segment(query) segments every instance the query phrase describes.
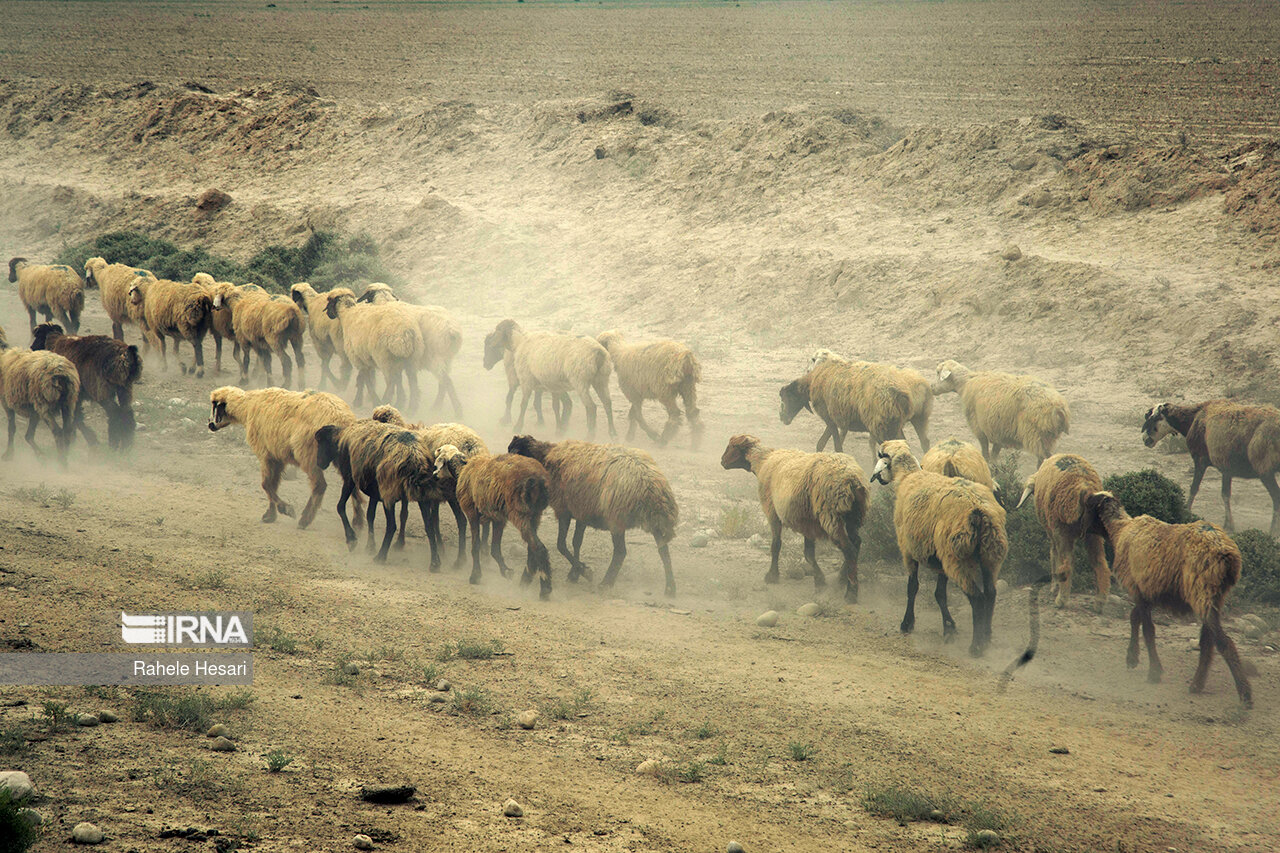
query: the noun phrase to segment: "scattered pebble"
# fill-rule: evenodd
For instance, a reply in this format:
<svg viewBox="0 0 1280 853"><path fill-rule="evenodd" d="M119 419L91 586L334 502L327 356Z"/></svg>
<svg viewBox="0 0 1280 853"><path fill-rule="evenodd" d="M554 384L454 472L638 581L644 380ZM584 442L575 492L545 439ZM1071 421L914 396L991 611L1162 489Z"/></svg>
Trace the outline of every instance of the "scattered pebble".
<svg viewBox="0 0 1280 853"><path fill-rule="evenodd" d="M743 846L738 841L731 841L727 846L726 853L745 853Z"/></svg>
<svg viewBox="0 0 1280 853"><path fill-rule="evenodd" d="M359 674L360 670L359 666L353 662L349 662L344 665L342 670L344 674L354 676Z"/></svg>
<svg viewBox="0 0 1280 853"><path fill-rule="evenodd" d="M690 541L690 546L693 548L705 548L709 543L710 539L705 533L698 533L693 536Z"/></svg>
<svg viewBox="0 0 1280 853"><path fill-rule="evenodd" d="M1010 244L1003 249L1000 254L1001 258L1007 261L1016 261L1022 258L1022 253L1019 247L1015 244Z"/></svg>
<svg viewBox="0 0 1280 853"><path fill-rule="evenodd" d="M442 704L447 702L447 697L440 692L436 692L428 696L428 702L434 704Z"/></svg>
<svg viewBox="0 0 1280 853"><path fill-rule="evenodd" d="M1000 837L998 833L989 829L983 829L974 834L974 840L977 846L981 848L993 847L1000 843Z"/></svg>
<svg viewBox="0 0 1280 853"><path fill-rule="evenodd" d="M757 533L749 537L747 541L750 546L760 549L764 549L768 547L768 542L763 534Z"/></svg>
<svg viewBox="0 0 1280 853"><path fill-rule="evenodd" d="M231 736L231 732L228 726L220 723L214 725L206 732L206 736L210 738L224 737L229 739Z"/></svg>
<svg viewBox="0 0 1280 853"><path fill-rule="evenodd" d="M520 713L517 717L517 722L523 730L531 730L535 728L540 716L539 712L534 709L529 709Z"/></svg>
<svg viewBox="0 0 1280 853"><path fill-rule="evenodd" d="M44 822L43 816L38 812L32 809L21 809L18 813L19 817L29 825L35 827L41 826Z"/></svg>
<svg viewBox="0 0 1280 853"><path fill-rule="evenodd" d="M444 679L440 679L434 684L434 689L441 692L448 692L451 688L450 682Z"/></svg>
<svg viewBox="0 0 1280 853"><path fill-rule="evenodd" d="M817 616L821 610L820 605L814 602L810 602L800 606L796 612L799 616L810 617Z"/></svg>
<svg viewBox="0 0 1280 853"><path fill-rule="evenodd" d="M360 793L361 799L370 802L388 804L402 803L407 801L416 793L416 788L411 785L390 786L384 785L375 785L373 786L363 786Z"/></svg>
<svg viewBox="0 0 1280 853"><path fill-rule="evenodd" d="M180 407L188 405L188 401L186 399L178 397L168 399L168 406Z"/></svg>
<svg viewBox="0 0 1280 853"><path fill-rule="evenodd" d="M1069 748L1065 747L1053 747L1049 749L1050 754L1067 755L1071 754Z"/></svg>
<svg viewBox="0 0 1280 853"><path fill-rule="evenodd" d="M100 722L105 723L113 723L118 721L118 716L113 712L109 710L102 710L97 715Z"/></svg>
<svg viewBox="0 0 1280 853"><path fill-rule="evenodd" d="M92 845L101 843L104 839L104 832L93 824L88 822L81 822L73 828L71 839L74 843Z"/></svg>
<svg viewBox="0 0 1280 853"><path fill-rule="evenodd" d="M87 727L99 726L100 720L96 715L88 713L80 713L75 716L75 722L78 726Z"/></svg>
<svg viewBox="0 0 1280 853"><path fill-rule="evenodd" d="M366 851L374 849L374 843L370 836L363 834L356 834L353 839L353 847L358 850L362 850Z"/></svg>
<svg viewBox="0 0 1280 853"><path fill-rule="evenodd" d="M17 801L22 800L32 795L35 791L34 786L30 778L26 773L21 771L12 770L10 771L0 771L0 790L8 790L12 800Z"/></svg>
<svg viewBox="0 0 1280 853"><path fill-rule="evenodd" d="M647 759L639 764L636 769L637 774L642 775L657 776L660 772L661 768L659 762L653 759Z"/></svg>
<svg viewBox="0 0 1280 853"><path fill-rule="evenodd" d="M934 809L929 812L928 817L930 821L941 823L946 823L946 818L945 813L938 809Z"/></svg>
<svg viewBox="0 0 1280 853"><path fill-rule="evenodd" d="M996 583L996 590L998 595L1006 594L1010 588L1008 581L1004 579L998 579Z"/></svg>
<svg viewBox="0 0 1280 853"><path fill-rule="evenodd" d="M771 610L763 613L757 617L756 622L757 626L771 628L777 625L779 617L777 611Z"/></svg>
<svg viewBox="0 0 1280 853"><path fill-rule="evenodd" d="M508 799L503 806L503 815L507 817L523 817L524 811L521 805L513 799Z"/></svg>
<svg viewBox="0 0 1280 853"><path fill-rule="evenodd" d="M184 427L190 428L191 427L195 427L196 423L193 419L184 417L180 420L180 424Z"/></svg>
<svg viewBox="0 0 1280 853"><path fill-rule="evenodd" d="M210 747L213 751L224 752L231 752L236 750L236 746L231 740L226 737L220 736L214 739Z"/></svg>

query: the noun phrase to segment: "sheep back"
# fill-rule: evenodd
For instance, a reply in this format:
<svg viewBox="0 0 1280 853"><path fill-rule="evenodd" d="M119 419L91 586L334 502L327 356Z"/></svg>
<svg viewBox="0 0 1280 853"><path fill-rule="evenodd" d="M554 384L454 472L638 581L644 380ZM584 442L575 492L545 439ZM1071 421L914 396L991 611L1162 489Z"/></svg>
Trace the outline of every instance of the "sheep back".
<svg viewBox="0 0 1280 853"><path fill-rule="evenodd" d="M1042 381L1031 377L995 372L978 372L969 376L960 394L966 420L974 431L1003 446L1019 447L1042 458L1050 455L1058 438L1069 431L1069 408L1062 395Z"/></svg>
<svg viewBox="0 0 1280 853"><path fill-rule="evenodd" d="M865 431L877 439L895 438L902 434L903 425L912 415L911 389L905 386L890 372L891 368L866 362L845 362L837 360L825 360L816 365L810 373L810 402L815 412L825 420L852 431Z"/></svg>
<svg viewBox="0 0 1280 853"><path fill-rule="evenodd" d="M567 439L548 446L543 463L549 475L551 487L551 504L558 516L567 515L588 525L618 533L640 527L664 544L672 539L679 519L679 509L669 482L650 455L639 450L618 445L607 445Z"/></svg>
<svg viewBox="0 0 1280 853"><path fill-rule="evenodd" d="M80 336L62 334L59 325L43 324L37 327L32 349L46 349L65 357L75 365L79 376L82 397L98 402L114 399L117 389L130 387L141 377L142 363L137 347L102 335Z"/></svg>
<svg viewBox="0 0 1280 853"><path fill-rule="evenodd" d="M1056 525L1064 526L1078 535L1090 521L1086 502L1090 495L1102 490L1102 481L1094 468L1082 457L1071 454L1057 454L1046 459L1034 475L1034 495L1036 514L1041 523L1047 530Z"/></svg>
<svg viewBox="0 0 1280 853"><path fill-rule="evenodd" d="M202 337L210 329L212 322L213 298L205 286L191 282L178 282L162 279L146 281L143 303L143 317L148 328L157 335L175 334L189 341ZM135 287L141 281L135 278Z"/></svg>
<svg viewBox="0 0 1280 853"><path fill-rule="evenodd" d="M110 319L115 323L134 322L129 311L128 293L136 279L156 280L150 271L120 263L109 264L101 257L88 259L85 266L86 278L91 280L98 287L103 306Z"/></svg>
<svg viewBox="0 0 1280 853"><path fill-rule="evenodd" d="M516 373L521 385L531 389L541 389L552 392L567 392L586 387L593 387L608 380L611 370L611 363L607 350L595 340L589 337L554 333L534 333L526 336L516 349L515 360Z"/></svg>
<svg viewBox="0 0 1280 853"><path fill-rule="evenodd" d="M1232 476L1250 478L1280 471L1280 410L1266 405L1243 405L1224 400L1206 402L1195 417L1186 436L1188 448L1193 457L1207 458L1214 467Z"/></svg>
<svg viewBox="0 0 1280 853"><path fill-rule="evenodd" d="M0 399L8 410L33 410L42 419L52 421L64 405L68 411L74 408L78 399L80 384L76 366L65 357L46 350L37 351L8 349L0 353Z"/></svg>
<svg viewBox="0 0 1280 853"><path fill-rule="evenodd" d="M460 506L469 517L479 516L488 520L515 521L528 518L535 524L549 503L548 474L541 464L526 457L510 454L502 454L497 456L482 455L471 458L466 462L458 476L456 489Z"/></svg>
<svg viewBox="0 0 1280 853"><path fill-rule="evenodd" d="M1005 512L986 487L963 478L954 478L922 470L913 473L898 482L895 501L894 518L899 548L903 556L924 564L936 557L949 579L958 584L965 593L972 596L982 591L982 567L990 568L993 580L997 578L1008 549Z"/></svg>
<svg viewBox="0 0 1280 853"><path fill-rule="evenodd" d="M1212 611L1219 611L1228 592L1239 580L1241 569L1241 554L1236 544L1224 530L1209 522L1201 521L1188 524L1170 525L1149 516L1140 516L1129 521L1121 535L1115 538L1114 574L1133 597L1146 599L1175 613L1191 612L1201 619L1207 619Z"/></svg>
<svg viewBox="0 0 1280 853"><path fill-rule="evenodd" d="M620 388L626 396L653 399L665 398L687 382L701 382L701 365L689 346L674 341L664 340L631 344L621 340L617 333L605 332L596 339L607 348Z"/></svg>
<svg viewBox="0 0 1280 853"><path fill-rule="evenodd" d="M844 454L809 453L797 450L777 449L768 452L757 471L759 496L766 513L774 515L787 527L813 539L828 539L833 531L850 524L859 528L866 514L867 484L865 473L853 458Z"/></svg>
<svg viewBox="0 0 1280 853"><path fill-rule="evenodd" d="M298 392L277 388L270 388L247 391L225 387L211 393L216 401L222 391L240 391L234 403L228 402L228 413L245 426L247 442L260 459L273 459L309 470L316 467L317 459L316 432L325 425L345 426L355 421L354 415L345 401L333 394L313 391Z"/></svg>
<svg viewBox="0 0 1280 853"><path fill-rule="evenodd" d="M46 308L65 311L77 315L83 310L85 281L72 267L60 264L46 265L31 265L21 258L13 258L10 263L10 282L17 282L19 298L26 307L38 310Z"/></svg>
<svg viewBox="0 0 1280 853"><path fill-rule="evenodd" d="M436 482L434 474L434 459L415 432L397 428L382 441L376 469L376 480L380 497L386 503L406 500L418 503L434 497L436 490Z"/></svg>
<svg viewBox="0 0 1280 853"><path fill-rule="evenodd" d="M920 463L922 470L944 475L948 477L964 477L994 490L995 485L989 467L980 450L971 444L952 438L948 439L931 447L923 457Z"/></svg>

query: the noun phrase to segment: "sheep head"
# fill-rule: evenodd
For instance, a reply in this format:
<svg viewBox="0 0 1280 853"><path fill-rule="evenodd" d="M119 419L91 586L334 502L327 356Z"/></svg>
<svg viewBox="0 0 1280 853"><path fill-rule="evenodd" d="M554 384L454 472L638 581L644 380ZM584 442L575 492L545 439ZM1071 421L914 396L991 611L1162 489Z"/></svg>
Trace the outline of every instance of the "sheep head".
<svg viewBox="0 0 1280 853"><path fill-rule="evenodd" d="M305 311L307 308L307 299L312 296L317 295L309 283L303 282L292 285L290 292L291 297L295 304Z"/></svg>
<svg viewBox="0 0 1280 853"><path fill-rule="evenodd" d="M371 419L378 422L390 424L401 427L405 427L409 424L404 418L401 412L395 407L388 404L384 404L375 408L371 414Z"/></svg>
<svg viewBox="0 0 1280 853"><path fill-rule="evenodd" d="M503 357L507 349L511 348L513 332L520 328L515 321L510 319L504 319L485 338L484 345L484 366L486 370L492 369Z"/></svg>
<svg viewBox="0 0 1280 853"><path fill-rule="evenodd" d="M377 304L386 302L399 301L389 285L381 282L375 282L369 284L361 295L356 301L364 303L372 303Z"/></svg>
<svg viewBox="0 0 1280 853"><path fill-rule="evenodd" d="M47 349L51 338L54 339L63 335L64 331L60 325L52 323L44 323L39 325L34 329L33 336L33 341L31 345L31 350L42 350Z"/></svg>
<svg viewBox="0 0 1280 853"><path fill-rule="evenodd" d="M722 468L728 470L737 469L752 470L751 462L749 457L760 447L760 439L748 434L742 434L731 437L722 456L721 462Z"/></svg>
<svg viewBox="0 0 1280 853"><path fill-rule="evenodd" d="M132 305L137 306L142 304L145 298L145 292L144 281L136 280L129 289L128 294L128 302Z"/></svg>
<svg viewBox="0 0 1280 853"><path fill-rule="evenodd" d="M95 277L98 272L106 268L107 263L103 257L95 257L86 260L84 269L86 286L95 288L100 286Z"/></svg>
<svg viewBox="0 0 1280 853"><path fill-rule="evenodd" d="M211 419L208 425L209 430L215 432L239 422L228 410L229 405L244 400L245 392L236 386L225 386L211 391Z"/></svg>
<svg viewBox="0 0 1280 853"><path fill-rule="evenodd" d="M920 470L919 463L911 452L908 444L902 440L890 440L882 443L877 449L877 462L871 477L871 481L887 485L902 476Z"/></svg>
<svg viewBox="0 0 1280 853"><path fill-rule="evenodd" d="M1100 491L1087 496L1085 503L1085 508L1090 520L1090 532L1103 536L1110 539L1109 523L1128 520L1129 516L1119 499L1113 493L1106 491Z"/></svg>
<svg viewBox="0 0 1280 853"><path fill-rule="evenodd" d="M783 424L787 425L791 424L795 417L802 408L813 412L810 402L808 386L798 378L780 389L780 418Z"/></svg>
<svg viewBox="0 0 1280 853"><path fill-rule="evenodd" d="M819 364L828 361L847 361L843 357L828 349L823 348L817 350L811 355L809 366L811 370Z"/></svg>
<svg viewBox="0 0 1280 853"><path fill-rule="evenodd" d="M439 479L456 479L458 473L467 461L467 455L453 444L446 444L436 449L434 475Z"/></svg>
<svg viewBox="0 0 1280 853"><path fill-rule="evenodd" d="M519 455L534 459L540 463L544 463L547 453L553 445L549 442L540 441L530 435L517 435L512 438L507 449L507 453Z"/></svg>
<svg viewBox="0 0 1280 853"><path fill-rule="evenodd" d="M1167 418L1169 403L1163 403L1148 410L1144 417L1144 423L1142 428L1144 445L1149 448L1153 447L1162 439L1176 431Z"/></svg>
<svg viewBox="0 0 1280 853"><path fill-rule="evenodd" d="M17 273L19 269L27 264L27 259L22 257L14 257L9 262L9 281L14 284L17 280Z"/></svg>
<svg viewBox="0 0 1280 853"><path fill-rule="evenodd" d="M326 425L315 432L315 438L317 445L317 467L324 471L336 459L339 451L339 439L341 427L334 425Z"/></svg>
<svg viewBox="0 0 1280 853"><path fill-rule="evenodd" d="M339 319L341 310L355 304L355 298L349 291L345 293L331 291L328 295L325 311L326 315L331 319Z"/></svg>
<svg viewBox="0 0 1280 853"><path fill-rule="evenodd" d="M610 350L611 346L616 343L620 343L622 339L622 335L618 330L614 329L605 331L599 334L596 339L606 350Z"/></svg>
<svg viewBox="0 0 1280 853"><path fill-rule="evenodd" d="M969 373L968 369L954 360L946 360L937 365L937 381L930 386L934 394L957 392L962 388Z"/></svg>

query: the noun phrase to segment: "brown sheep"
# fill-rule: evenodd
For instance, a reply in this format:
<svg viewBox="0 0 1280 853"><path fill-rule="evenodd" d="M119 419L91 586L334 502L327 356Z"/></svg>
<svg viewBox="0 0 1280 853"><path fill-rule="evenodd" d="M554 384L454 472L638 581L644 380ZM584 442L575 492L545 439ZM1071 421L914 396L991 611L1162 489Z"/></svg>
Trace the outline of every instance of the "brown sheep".
<svg viewBox="0 0 1280 853"><path fill-rule="evenodd" d="M250 353L257 352L269 384L272 380L271 368L273 352L279 359L282 365L284 388L292 387L292 363L286 349L291 345L299 367L299 386L305 385L305 362L302 350L302 337L306 322L304 313L293 301L282 296L258 295L237 287L215 295L213 306L215 310L227 305L232 310L232 328L241 356L241 382L248 381Z"/></svg>
<svg viewBox="0 0 1280 853"><path fill-rule="evenodd" d="M99 289L103 307L112 322L112 336L118 340L124 341L123 328L125 324L134 322L129 312L128 293L135 279L140 278L154 280L155 276L148 270L137 268L120 263L108 264L104 258L96 257L85 261L85 277L86 287Z"/></svg>
<svg viewBox="0 0 1280 853"><path fill-rule="evenodd" d="M457 418L462 416L462 407L450 375L451 363L461 348L462 340L461 327L445 308L435 305L421 305L399 301L389 286L379 281L368 285L358 301L380 304L395 303L409 316L417 320L423 343L418 366L425 369L437 378L439 387L433 407L439 409L447 394Z"/></svg>
<svg viewBox="0 0 1280 853"><path fill-rule="evenodd" d="M619 331L611 330L598 334L597 339L609 353L620 389L631 404L627 440L632 441L638 425L656 444L665 445L679 428L682 416L677 400L683 401L695 449L699 443L703 429L697 404L697 384L701 379L701 366L691 349L683 344L668 340L634 343L626 343ZM642 405L645 400L656 400L667 410L668 420L661 434L652 429L643 417Z"/></svg>
<svg viewBox="0 0 1280 853"><path fill-rule="evenodd" d="M738 435L731 438L722 456L721 465L726 470L738 468L751 471L757 477L760 500L772 532L771 565L764 579L767 584L778 583L782 528L786 526L804 536L804 556L813 571L815 588L822 589L827 584L815 556L815 540L830 538L842 552L843 562L840 574L845 582L845 601L857 602L858 588L857 562L861 544L859 531L866 514L868 488L864 472L851 457L839 454L808 453L790 449L769 449L752 435Z"/></svg>
<svg viewBox="0 0 1280 853"><path fill-rule="evenodd" d="M42 420L54 434L57 452L63 467L67 467L67 455L74 431L74 415L79 395L79 380L75 366L66 358L51 352L4 348L0 353L0 402L8 417L7 448L2 458L8 460L13 456L17 414L21 414L29 421L24 438L38 456L44 455L33 439L38 425Z"/></svg>
<svg viewBox="0 0 1280 853"><path fill-rule="evenodd" d="M9 261L9 281L18 285L18 294L29 315L30 327L34 332L37 311L43 314L45 322L52 322L55 315L62 326L73 333L78 332L84 304L84 291L86 283L74 269L63 264L45 265L32 265L25 258L15 257Z"/></svg>
<svg viewBox="0 0 1280 853"><path fill-rule="evenodd" d="M1231 507L1232 478L1260 479L1274 505L1269 535L1280 538L1280 487L1275 476L1280 469L1280 411L1273 407L1244 405L1224 400L1212 400L1193 405L1163 403L1147 411L1143 426L1144 444L1150 448L1167 435L1177 432L1185 437L1195 467L1189 494L1188 509L1193 503L1207 468L1211 466L1219 470L1222 476L1222 495L1225 508L1225 528L1229 531L1234 529Z"/></svg>
<svg viewBox="0 0 1280 853"><path fill-rule="evenodd" d="M881 365L888 377L909 393L912 408L909 418L916 432L923 451L927 453L931 447L928 435L928 423L932 412L934 395L931 382L915 370L898 368L890 365ZM827 349L819 349L813 353L810 359L810 369L822 361L833 360L848 362L849 360ZM840 437L844 438L843 430Z"/></svg>
<svg viewBox="0 0 1280 853"><path fill-rule="evenodd" d="M1061 436L1069 432L1069 407L1061 394L1039 379L991 371L975 372L953 360L946 360L937 366L938 382L932 387L935 394L959 392L966 421L979 441L984 457L994 463L1003 447L1020 448L1036 455L1038 465L1053 454L1054 446Z"/></svg>
<svg viewBox="0 0 1280 853"><path fill-rule="evenodd" d="M872 451L882 442L903 437L903 426L910 418L913 411L912 390L896 375L897 371L878 364L831 359L818 362L808 373L780 389L780 420L788 426L801 409L809 409L822 419L827 427L817 444L817 450L822 451L828 439L833 439L836 452L843 452L843 437L846 431L868 432Z"/></svg>
<svg viewBox="0 0 1280 853"><path fill-rule="evenodd" d="M944 641L952 640L957 630L947 605L947 580L957 583L970 600L973 617L973 636L969 654L981 657L990 643L997 579L1009 547L1005 528L1006 514L989 489L970 480L923 471L905 441L895 440L882 444L871 480L893 485L895 492L894 524L899 547L908 575L907 607L900 629L904 634L913 631L915 618L914 605L919 586L919 564L925 562L938 572L935 598L942 614Z"/></svg>
<svg viewBox="0 0 1280 853"><path fill-rule="evenodd" d="M1099 606L1106 601L1110 588L1110 574L1102 536L1094 532L1086 506L1087 499L1093 494L1102 490L1102 481L1093 467L1082 457L1070 454L1057 454L1047 459L1027 481L1017 506L1021 507L1028 497L1034 495L1036 515L1049 535L1052 576L1057 590L1056 607L1064 608L1070 599L1074 546L1083 537L1095 576Z"/></svg>
<svg viewBox="0 0 1280 853"><path fill-rule="evenodd" d="M133 385L141 375L142 363L137 347L103 335L81 336L65 335L61 327L55 324L42 324L36 327L32 349L52 351L67 358L76 366L80 383L80 390L75 411L75 422L90 445L97 445L97 436L84 421L83 404L86 399L97 402L105 413L108 423L108 444L113 449L125 450L132 445L136 428L133 406Z"/></svg>
<svg viewBox="0 0 1280 853"><path fill-rule="evenodd" d="M998 484L993 478L988 464L977 447L952 437L931 447L919 462L923 470L951 477L963 477L988 487L996 494L999 490Z"/></svg>
<svg viewBox="0 0 1280 853"><path fill-rule="evenodd" d="M203 342L212 324L213 300L205 286L189 282L176 282L162 279L152 280L138 278L129 289L130 305L140 308L145 342L160 348L163 369L167 370L166 336L172 338L177 356L180 340L190 341L194 349L195 367L191 372L198 378L204 376ZM183 373L189 372L185 365L179 363Z"/></svg>
<svg viewBox="0 0 1280 853"><path fill-rule="evenodd" d="M1199 663L1190 685L1190 693L1202 693L1215 647L1230 668L1240 700L1247 707L1252 707L1252 691L1236 647L1221 625L1221 610L1227 594L1241 576L1241 554L1235 543L1223 530L1206 521L1171 525L1146 515L1131 519L1118 499L1108 492L1098 492L1087 498L1086 507L1094 532L1106 536L1115 550L1114 569L1116 577L1136 603L1131 612L1131 635L1127 658L1129 669L1139 663L1138 631L1141 626L1149 658L1148 682L1160 682L1163 670L1156 651L1151 610L1157 605L1176 614L1194 614L1201 622Z"/></svg>
<svg viewBox="0 0 1280 853"><path fill-rule="evenodd" d="M611 588L626 556L625 532L637 526L653 536L666 574L665 594L670 597L676 594L669 549L680 516L670 484L649 455L638 450L615 445L603 445L571 440L552 443L539 441L527 435L513 437L508 448L509 452L535 459L547 470L551 489L550 502L558 521L558 549L572 566L568 578L572 582L589 571L580 558L581 543L585 526L609 530L612 536L613 550L610 564L600 586L606 589ZM574 547L571 554L566 545L569 523L576 520Z"/></svg>
<svg viewBox="0 0 1280 853"><path fill-rule="evenodd" d="M471 526L473 568L470 578L472 585L481 581L480 546L480 524L482 520L492 523L491 553L503 577L510 577L510 571L502 557L501 540L505 525L510 522L518 529L527 547L526 568L520 583L529 584L536 573L540 578L540 599L549 599L551 590L551 572L548 551L536 534L541 517L549 502L549 477L544 467L535 460L512 454L494 456L481 453L469 458L453 445L445 445L436 452L436 478L455 480L458 501Z"/></svg>
<svg viewBox="0 0 1280 853"><path fill-rule="evenodd" d="M597 408L590 395L593 389L606 413L609 435L616 436L609 386L611 363L607 350L597 341L587 337L561 333L540 333L526 334L515 320L505 319L485 339L484 367L491 370L509 351L514 354L516 372L523 395L520 415L515 426L517 432L522 431L531 395L539 389L552 393L553 407L557 397L561 397L562 407L557 416L557 430L562 433L567 425L570 406L563 403L569 400L568 392L577 392L586 412L589 436L595 435Z"/></svg>
<svg viewBox="0 0 1280 853"><path fill-rule="evenodd" d="M336 294L349 296L354 299L356 295L347 288L333 288L325 293L318 293L309 283L303 282L292 285L291 298L306 315L309 334L320 361L321 375L318 388L324 389L326 381L333 387L345 389L350 379L352 365L346 354L342 341L340 322L327 316L326 309L329 295ZM341 381L333 372L329 363L335 354L343 365Z"/></svg>
<svg viewBox="0 0 1280 853"><path fill-rule="evenodd" d="M328 393L308 391L304 392L272 388L248 391L232 386L224 386L211 392L212 415L208 427L213 432L238 423L245 425L247 442L260 461L263 488L270 504L261 519L265 523L275 522L278 512L292 518L294 510L279 497L278 488L285 465L296 465L309 477L311 495L298 520L298 528L307 528L318 510L327 486L318 458L316 432L324 425L344 426L356 420L350 408L342 399Z"/></svg>

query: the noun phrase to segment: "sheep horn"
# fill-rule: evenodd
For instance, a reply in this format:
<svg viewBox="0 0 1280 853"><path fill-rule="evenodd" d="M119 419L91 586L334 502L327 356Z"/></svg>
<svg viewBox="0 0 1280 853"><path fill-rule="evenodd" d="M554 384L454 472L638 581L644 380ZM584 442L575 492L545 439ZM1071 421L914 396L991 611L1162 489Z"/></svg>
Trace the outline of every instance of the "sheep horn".
<svg viewBox="0 0 1280 853"><path fill-rule="evenodd" d="M1031 486L1027 486L1023 491L1019 500L1015 507L1015 508L1020 508L1027 499L1032 493L1033 489ZM998 490L998 483L996 486Z"/></svg>
<svg viewBox="0 0 1280 853"><path fill-rule="evenodd" d="M884 477L884 474L889 465L889 460L882 456L879 459L875 467L871 478L872 482L878 482L887 486L888 482Z"/></svg>

